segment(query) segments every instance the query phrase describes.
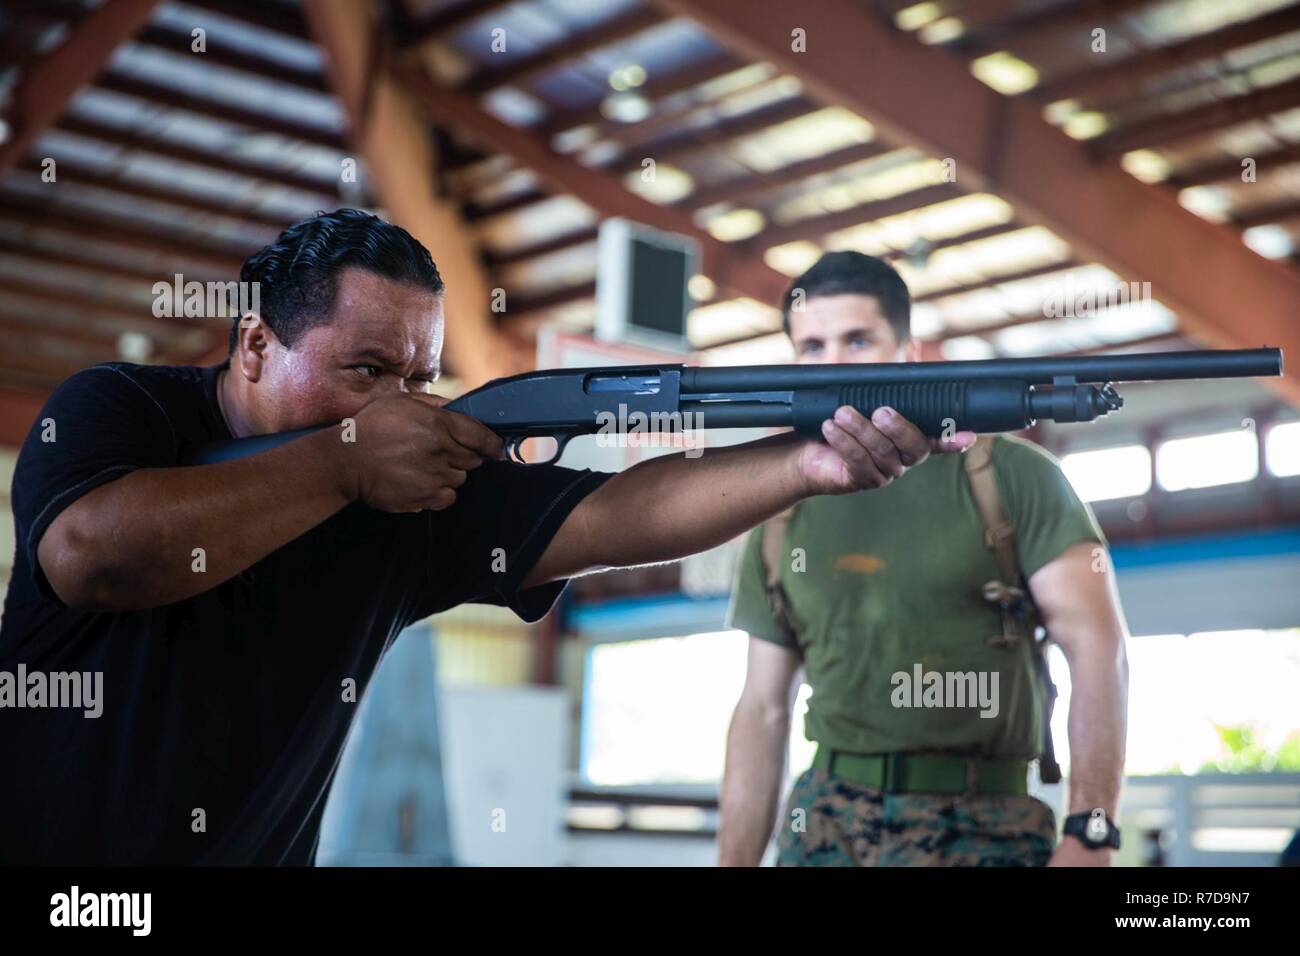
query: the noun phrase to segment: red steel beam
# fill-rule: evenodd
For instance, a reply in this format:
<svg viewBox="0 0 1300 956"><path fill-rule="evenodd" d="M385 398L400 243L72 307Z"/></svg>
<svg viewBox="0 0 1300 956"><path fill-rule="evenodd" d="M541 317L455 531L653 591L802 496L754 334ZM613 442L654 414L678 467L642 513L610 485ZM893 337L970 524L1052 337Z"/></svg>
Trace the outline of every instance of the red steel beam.
<svg viewBox="0 0 1300 956"><path fill-rule="evenodd" d="M456 207L438 191L435 179L438 159L424 116L387 70L375 68L385 38L369 6L349 0L307 0L303 8L312 33L321 48L330 85L342 105L351 143L365 158L371 188L389 219L405 228L427 248L445 278L446 360L469 388L505 372L504 355L491 311L491 285L481 262L479 250Z"/></svg>

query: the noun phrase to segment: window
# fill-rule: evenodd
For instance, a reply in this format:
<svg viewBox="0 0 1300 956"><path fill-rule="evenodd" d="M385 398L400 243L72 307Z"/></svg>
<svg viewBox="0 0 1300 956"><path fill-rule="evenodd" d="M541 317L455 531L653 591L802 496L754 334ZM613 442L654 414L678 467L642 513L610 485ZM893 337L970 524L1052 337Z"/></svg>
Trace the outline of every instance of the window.
<svg viewBox="0 0 1300 956"><path fill-rule="evenodd" d="M734 709L744 685L747 663L747 636L739 630L685 636L600 644L590 650L583 706L581 774L596 786L628 786L658 784L719 783L723 774L726 738ZM787 770L793 777L810 766L816 746L804 738L804 722L811 691L805 683L799 690L792 713Z"/></svg>
<svg viewBox="0 0 1300 956"><path fill-rule="evenodd" d="M1156 451L1156 477L1161 487L1168 491L1210 487L1253 480L1258 474L1258 443L1255 433L1249 429L1237 430L1166 441Z"/></svg>
<svg viewBox="0 0 1300 956"><path fill-rule="evenodd" d="M1267 468L1273 475L1281 477L1300 475L1300 421L1272 426L1266 434L1265 449Z"/></svg>
<svg viewBox="0 0 1300 956"><path fill-rule="evenodd" d="M1063 471L1081 498L1088 502L1135 496L1145 494L1151 487L1151 457L1147 448L1140 445L1130 445L1064 455L1061 464Z"/></svg>
<svg viewBox="0 0 1300 956"><path fill-rule="evenodd" d="M605 786L718 782L722 777L727 729L745 681L748 636L739 630L600 644L590 650L583 706L582 773L593 784Z"/></svg>
<svg viewBox="0 0 1300 956"><path fill-rule="evenodd" d="M1136 637L1126 644L1129 667L1129 697L1126 774L1273 771L1300 771L1300 718L1295 707L1295 688L1300 685L1300 629L1266 631L1262 630ZM1053 715L1054 742L1063 768L1069 765L1069 746L1067 724L1070 699L1069 671L1058 647L1048 649L1051 672L1059 694Z"/></svg>
<svg viewBox="0 0 1300 956"><path fill-rule="evenodd" d="M1300 716L1296 712L1294 688L1300 685L1300 628L1136 637L1128 642L1129 698L1126 773L1133 774L1282 771L1300 773ZM598 644L590 651L583 708L582 774L595 786L718 783L722 778L727 730L745 680L747 639L743 631ZM1062 767L1069 769L1068 720L1071 696L1070 672L1058 646L1048 648L1051 671L1059 693L1053 717L1054 740ZM810 766L815 746L804 738L804 721L811 691L803 684L795 702L790 729L788 774L796 775Z"/></svg>

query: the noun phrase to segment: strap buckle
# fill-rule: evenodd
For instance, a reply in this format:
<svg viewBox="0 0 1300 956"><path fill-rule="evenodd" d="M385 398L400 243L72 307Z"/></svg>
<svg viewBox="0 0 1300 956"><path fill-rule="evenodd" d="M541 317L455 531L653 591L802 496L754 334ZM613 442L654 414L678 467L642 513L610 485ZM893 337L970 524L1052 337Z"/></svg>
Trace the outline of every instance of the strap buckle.
<svg viewBox="0 0 1300 956"><path fill-rule="evenodd" d="M1010 541L1014 541L1016 534L1014 527L1009 524L1003 524L998 527L987 529L984 535L986 547L995 551Z"/></svg>
<svg viewBox="0 0 1300 956"><path fill-rule="evenodd" d="M890 793L902 793L905 782L904 762L906 755L900 752L894 752L886 755L883 765L882 791Z"/></svg>
<svg viewBox="0 0 1300 956"><path fill-rule="evenodd" d="M981 590L981 595L985 601L1005 611L1017 613L1027 604L1028 593L1022 588L1008 585L997 578L984 584Z"/></svg>

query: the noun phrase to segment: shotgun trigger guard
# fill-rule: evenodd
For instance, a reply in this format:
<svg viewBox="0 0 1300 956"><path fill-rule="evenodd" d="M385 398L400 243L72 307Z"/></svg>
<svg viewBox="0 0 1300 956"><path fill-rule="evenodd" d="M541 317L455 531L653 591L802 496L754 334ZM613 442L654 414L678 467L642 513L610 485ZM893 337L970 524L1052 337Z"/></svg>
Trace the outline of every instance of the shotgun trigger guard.
<svg viewBox="0 0 1300 956"><path fill-rule="evenodd" d="M530 436L512 436L506 440L506 449L508 457L516 463L529 466L552 464L560 458L565 448L574 435L567 433L557 433L551 436L558 443L554 453L549 459L538 461L528 461L522 454L522 444Z"/></svg>

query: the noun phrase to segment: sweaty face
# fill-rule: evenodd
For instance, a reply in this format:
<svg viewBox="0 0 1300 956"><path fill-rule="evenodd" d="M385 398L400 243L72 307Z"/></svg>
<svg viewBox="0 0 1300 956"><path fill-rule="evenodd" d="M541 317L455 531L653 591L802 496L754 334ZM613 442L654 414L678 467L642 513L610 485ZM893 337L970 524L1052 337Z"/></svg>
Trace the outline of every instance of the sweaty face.
<svg viewBox="0 0 1300 956"><path fill-rule="evenodd" d="M331 319L301 335L291 350L272 339L268 345L257 390L265 421L270 430L286 430L354 416L366 404L383 395L405 392L427 392L439 374L443 332L442 298L422 288L386 279L363 269L349 268L339 274Z"/></svg>
<svg viewBox="0 0 1300 956"><path fill-rule="evenodd" d="M790 311L790 331L798 364L872 363L904 361L913 358L914 340L900 347L897 336L873 295L854 294L809 297L804 303L802 309Z"/></svg>

